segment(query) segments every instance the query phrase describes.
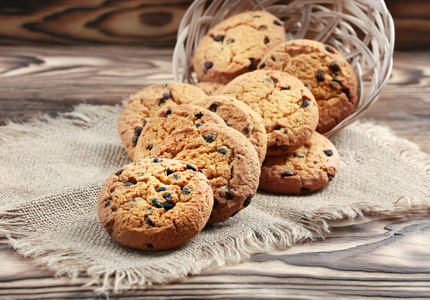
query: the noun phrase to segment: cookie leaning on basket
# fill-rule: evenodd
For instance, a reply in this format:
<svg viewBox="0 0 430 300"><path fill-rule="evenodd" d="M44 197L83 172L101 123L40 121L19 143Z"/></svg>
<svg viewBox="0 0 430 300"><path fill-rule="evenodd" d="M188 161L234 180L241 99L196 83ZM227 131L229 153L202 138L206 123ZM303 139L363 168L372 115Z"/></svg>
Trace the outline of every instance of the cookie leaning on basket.
<svg viewBox="0 0 430 300"><path fill-rule="evenodd" d="M198 171L195 166L182 162L173 160L153 158L137 161L123 167L111 174L104 185L99 198L97 208L100 222L106 231L119 243L126 246L144 250L160 250L169 249L185 243L194 237L204 228L213 207L213 194L206 177Z"/></svg>
<svg viewBox="0 0 430 300"><path fill-rule="evenodd" d="M144 88L135 94L131 95L128 102L121 113L118 125L118 131L125 149L129 157L133 159L134 148L136 145L141 132L146 123L147 119L165 105L184 104L189 103L193 100L207 96L205 92L201 89L185 83L170 83L166 85L160 84L152 85Z"/></svg>

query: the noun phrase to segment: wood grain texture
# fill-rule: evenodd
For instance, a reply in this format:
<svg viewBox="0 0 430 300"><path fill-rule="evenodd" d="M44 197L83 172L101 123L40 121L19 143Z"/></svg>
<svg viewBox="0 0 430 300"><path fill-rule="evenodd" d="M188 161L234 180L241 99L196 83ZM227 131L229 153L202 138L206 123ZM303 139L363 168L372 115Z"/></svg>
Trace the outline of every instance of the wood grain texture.
<svg viewBox="0 0 430 300"><path fill-rule="evenodd" d="M332 231L325 240L296 245L288 250L257 254L242 264L209 269L199 275L176 281L168 285L159 285L119 294L112 294L109 298L142 299L327 299L337 298L360 299L364 297L372 299L389 298L430 298L430 212L394 218L369 217L332 223ZM165 83L171 81L171 50L154 50L142 48L113 46L105 47L84 46L80 47L43 47L1 46L0 51L0 121L4 123L8 120L25 121L43 114L54 115L59 112L70 111L75 104L83 102L98 104L119 104L121 99L147 85L154 83ZM423 150L430 153L430 103L428 95L430 88L430 52L395 53L395 65L393 75L388 84L383 90L378 101L365 114L363 118L388 125L398 134L420 145ZM56 277L54 272L43 266L39 266L30 258L23 258L12 249L5 240L0 240L0 299L86 299L105 298L95 294L92 287L82 287L86 282L85 273L75 279Z"/></svg>
<svg viewBox="0 0 430 300"><path fill-rule="evenodd" d="M119 1L111 0L46 0L42 1L20 0L2 0L0 4L0 44L8 44L12 45L21 44L27 45L42 44L89 44L142 45L154 47L170 47L175 44L177 30L180 21L186 10L193 1L189 0L123 0ZM430 49L430 2L421 0L387 0L386 4L394 19L396 30L396 49ZM288 3L293 0L285 0L280 2Z"/></svg>

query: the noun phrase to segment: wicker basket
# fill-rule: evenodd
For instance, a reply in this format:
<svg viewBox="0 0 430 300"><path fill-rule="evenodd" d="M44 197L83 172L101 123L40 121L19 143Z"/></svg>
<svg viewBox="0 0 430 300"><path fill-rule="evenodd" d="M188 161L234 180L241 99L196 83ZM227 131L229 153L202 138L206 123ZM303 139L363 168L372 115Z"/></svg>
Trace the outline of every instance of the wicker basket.
<svg viewBox="0 0 430 300"><path fill-rule="evenodd" d="M283 21L287 33L286 40L306 38L319 41L337 48L352 65L359 79L360 85L360 94L354 112L326 134L327 137L338 132L356 119L377 100L379 92L389 79L392 69L392 60L394 44L394 24L383 0L298 0L294 1L254 0L196 0L189 8L185 14L179 26L177 41L173 56L173 72L175 81L195 83L196 79L192 65L192 55L199 42L209 29L227 17L249 10L265 10L275 15Z"/></svg>

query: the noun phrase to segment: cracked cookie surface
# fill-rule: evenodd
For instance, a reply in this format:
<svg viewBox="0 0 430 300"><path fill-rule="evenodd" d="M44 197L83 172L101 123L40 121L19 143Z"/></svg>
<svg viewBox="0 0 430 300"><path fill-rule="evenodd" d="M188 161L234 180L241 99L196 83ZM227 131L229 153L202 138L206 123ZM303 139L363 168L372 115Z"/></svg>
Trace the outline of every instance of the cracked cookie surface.
<svg viewBox="0 0 430 300"><path fill-rule="evenodd" d="M229 127L215 124L206 124L198 128L194 127L188 127L177 131L165 139L156 150L154 154L158 157L181 160L189 162L196 165L204 174L208 179L212 188L214 197L214 206L210 217L208 223L215 223L227 220L241 210L249 205L257 190L260 173L260 163L256 152L253 146L248 139L234 129Z"/></svg>
<svg viewBox="0 0 430 300"><path fill-rule="evenodd" d="M264 122L267 135L267 151L266 155L271 156L280 155L287 152L292 152L300 147L310 138L318 123L318 107L313 95L304 85L300 80L284 72L268 70L258 70L244 74L229 82L221 91L222 94L235 98L245 103L259 115L261 116Z"/></svg>
<svg viewBox="0 0 430 300"><path fill-rule="evenodd" d="M183 244L195 237L204 227L210 215L213 205L213 194L207 179L202 173L198 172L195 166L182 162L173 160L156 158L147 158L127 165L114 172L107 180L102 189L97 205L99 219L106 232L115 240L122 245L143 250L163 250L172 248Z"/></svg>
<svg viewBox="0 0 430 300"><path fill-rule="evenodd" d="M262 57L272 48L285 41L285 31L282 23L276 16L264 11L247 11L228 18L211 28L199 43L194 53L193 60L193 66L198 78L203 81L226 83L239 75L249 71L255 70Z"/></svg>
<svg viewBox="0 0 430 300"><path fill-rule="evenodd" d="M312 136L303 146L292 153L288 153L280 156L267 157L262 167L259 188L263 190L278 193L294 194L310 192L321 188L328 184L335 176L338 170L340 162L340 157L334 145L327 138L316 132Z"/></svg>
<svg viewBox="0 0 430 300"><path fill-rule="evenodd" d="M164 139L175 131L192 125L198 127L208 123L216 123L225 126L225 123L219 115L204 108L195 105L187 104L179 104L181 105L165 106L149 119L146 125L143 129L137 144L134 150L134 160L138 160L143 158L152 156L158 146Z"/></svg>
<svg viewBox="0 0 430 300"><path fill-rule="evenodd" d="M228 126L237 130L250 140L257 152L260 162L263 162L266 154L267 144L267 140L265 128L262 118L247 105L243 102L227 96L219 95L214 95L193 102L193 104L203 107L217 114L225 121Z"/></svg>
<svg viewBox="0 0 430 300"><path fill-rule="evenodd" d="M194 100L207 96L205 92L201 89L192 85L184 83L170 83L166 85L162 84L152 85L144 88L135 94L131 95L128 102L121 113L118 124L118 131L125 149L129 157L133 159L134 153L134 149L144 126L145 126L147 119L157 112L163 105L187 104Z"/></svg>
<svg viewBox="0 0 430 300"><path fill-rule="evenodd" d="M352 113L358 97L358 79L352 67L344 57L333 47L311 40L293 40L281 44L270 51L264 58L258 67L260 69L285 71L298 78L308 86L317 101L319 108L319 123L317 129L318 132L323 133L327 132Z"/></svg>

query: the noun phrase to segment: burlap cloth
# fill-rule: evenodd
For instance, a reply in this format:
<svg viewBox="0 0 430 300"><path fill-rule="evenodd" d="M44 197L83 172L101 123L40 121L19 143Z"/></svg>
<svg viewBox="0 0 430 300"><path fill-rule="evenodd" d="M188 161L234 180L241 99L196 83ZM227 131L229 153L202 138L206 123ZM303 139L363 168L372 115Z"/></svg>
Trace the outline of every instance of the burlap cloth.
<svg viewBox="0 0 430 300"><path fill-rule="evenodd" d="M126 248L114 242L102 229L98 221L96 203L101 186L111 172L130 162L126 155L117 133L117 120L122 107L80 105L71 113L64 114L57 118L20 125L12 124L0 128L0 234L7 237L14 248L21 254L34 257L37 262L47 265L59 274L74 276L85 271L89 276L88 282L100 291L119 290L152 283L160 283L198 273L206 267L239 262L254 253L266 251L275 248L286 248L299 241L316 238L328 230L327 221L367 214L393 215L430 208L430 156L420 151L416 145L394 136L389 129L369 123L355 123L331 139L338 149L341 156L341 167L337 177L325 188L313 194L304 196L279 196L262 193L256 195L251 205L229 221L204 229L197 237L182 247L169 251L150 253Z"/></svg>

